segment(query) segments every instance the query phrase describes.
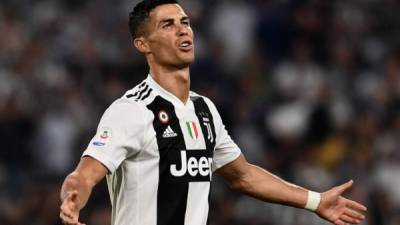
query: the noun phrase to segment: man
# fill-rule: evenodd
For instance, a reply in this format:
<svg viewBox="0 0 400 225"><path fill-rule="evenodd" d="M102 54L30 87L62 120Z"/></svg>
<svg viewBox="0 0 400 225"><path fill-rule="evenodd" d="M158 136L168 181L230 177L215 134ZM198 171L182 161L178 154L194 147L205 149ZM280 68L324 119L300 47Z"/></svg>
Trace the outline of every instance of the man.
<svg viewBox="0 0 400 225"><path fill-rule="evenodd" d="M65 179L61 192L62 202L60 216L64 224L79 225L79 212L85 205L94 186L106 176L112 205L112 225L205 225L208 221L210 185L213 171L224 177L232 188L264 201L308 209L315 212L321 217L337 225L358 224L364 219L362 212L366 210L364 206L341 196L342 192L352 185L351 181L322 193L316 193L288 183L266 171L248 163L228 134L214 105L209 99L189 91L190 87L189 65L194 61L193 33L189 19L177 2L173 0L144 0L136 6L130 15L130 28L134 45L146 58L150 68L150 75L141 83L112 104L103 115L96 134L90 143L76 169Z"/></svg>

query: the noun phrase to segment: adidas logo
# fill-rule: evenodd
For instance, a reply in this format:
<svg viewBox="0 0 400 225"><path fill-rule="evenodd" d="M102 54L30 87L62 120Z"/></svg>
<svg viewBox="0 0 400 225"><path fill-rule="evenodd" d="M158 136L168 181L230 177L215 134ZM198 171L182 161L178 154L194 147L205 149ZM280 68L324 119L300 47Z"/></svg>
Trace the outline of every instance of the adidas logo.
<svg viewBox="0 0 400 225"><path fill-rule="evenodd" d="M163 133L162 137L165 138L176 137L177 135L172 129L170 126L168 126Z"/></svg>

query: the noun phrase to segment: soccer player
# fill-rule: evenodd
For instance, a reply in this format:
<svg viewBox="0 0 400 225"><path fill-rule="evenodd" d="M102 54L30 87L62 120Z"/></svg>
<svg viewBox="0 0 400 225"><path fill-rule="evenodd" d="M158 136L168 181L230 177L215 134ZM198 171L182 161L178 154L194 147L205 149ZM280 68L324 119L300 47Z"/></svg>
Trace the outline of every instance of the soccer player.
<svg viewBox="0 0 400 225"><path fill-rule="evenodd" d="M149 74L145 80L118 99L107 109L101 119L96 134L90 142L75 170L65 178L61 191L61 209L60 216L64 224L73 225L80 225L79 212L87 202L93 187L106 176L112 205L112 225L204 225L208 224L210 184L214 172L224 178L232 188L261 200L301 208L305 208L336 225L359 224L364 218L365 206L341 196L344 191L352 186L352 180L320 194L289 183L258 167L248 163L238 147L229 136L213 103L207 98L190 91L190 77L189 66L194 60L194 37L189 18L179 4L173 0L144 0L135 6L130 15L129 24L134 46L145 56L150 68Z"/></svg>

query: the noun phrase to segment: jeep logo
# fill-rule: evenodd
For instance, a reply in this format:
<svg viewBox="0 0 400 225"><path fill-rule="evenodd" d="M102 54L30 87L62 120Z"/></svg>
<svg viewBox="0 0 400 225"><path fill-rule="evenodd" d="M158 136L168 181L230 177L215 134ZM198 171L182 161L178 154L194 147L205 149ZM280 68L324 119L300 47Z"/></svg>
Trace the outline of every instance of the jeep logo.
<svg viewBox="0 0 400 225"><path fill-rule="evenodd" d="M181 177L187 175L191 177L201 177L206 178L204 177L209 176L210 181L211 179L211 175L212 175L211 171L212 159L211 157L201 156L197 156L197 157L194 155L199 155L198 153L205 152L204 150L190 150L186 151L182 151L180 152L181 160L181 167L178 169L176 164L171 164L170 167L170 171L173 176L177 177ZM189 155L193 155L190 153L197 153L192 156L187 157L187 151Z"/></svg>

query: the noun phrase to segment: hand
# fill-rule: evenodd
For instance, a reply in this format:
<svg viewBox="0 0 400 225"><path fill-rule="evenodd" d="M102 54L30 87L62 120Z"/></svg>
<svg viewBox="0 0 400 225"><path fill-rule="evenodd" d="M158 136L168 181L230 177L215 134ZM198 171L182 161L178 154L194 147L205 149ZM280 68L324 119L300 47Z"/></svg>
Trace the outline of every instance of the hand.
<svg viewBox="0 0 400 225"><path fill-rule="evenodd" d="M365 217L363 214L367 209L366 207L354 201L345 198L341 196L343 192L352 186L353 182L352 180L337 187L335 187L321 194L321 201L316 211L316 212L321 218L325 219L334 224L337 225L360 224Z"/></svg>
<svg viewBox="0 0 400 225"><path fill-rule="evenodd" d="M69 192L62 202L60 209L60 217L63 223L63 224L68 225L86 225L78 221L79 217L79 210L80 212L78 201L78 192L76 191L71 191L73 192Z"/></svg>

